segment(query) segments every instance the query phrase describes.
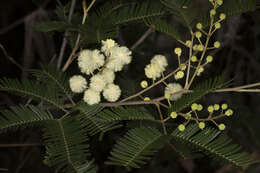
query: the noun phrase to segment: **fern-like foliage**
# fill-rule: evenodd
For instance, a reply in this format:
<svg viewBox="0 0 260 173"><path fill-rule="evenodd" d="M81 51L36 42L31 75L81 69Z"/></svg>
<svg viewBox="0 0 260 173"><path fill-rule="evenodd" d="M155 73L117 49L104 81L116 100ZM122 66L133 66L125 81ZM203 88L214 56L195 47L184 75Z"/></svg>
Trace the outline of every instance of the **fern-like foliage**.
<svg viewBox="0 0 260 173"><path fill-rule="evenodd" d="M111 156L107 159L109 159L106 163L106 164L123 166L129 168L131 167L136 168L140 168L140 166L145 164L154 154L158 150L165 144L166 140L166 136L164 136L161 132L154 128L147 127L143 127L141 128L137 128L129 130L125 136L118 140L115 146L111 152Z"/></svg>
<svg viewBox="0 0 260 173"><path fill-rule="evenodd" d="M91 136L101 133L101 134L100 138L106 132L113 129L120 127L121 126L116 123L104 122L99 121L96 117L99 112L103 109L103 107L99 105L96 105L90 106L85 103L81 102L75 109L80 111L80 114L76 117L80 120L82 128L86 128L87 133Z"/></svg>
<svg viewBox="0 0 260 173"><path fill-rule="evenodd" d="M108 109L107 109L103 111L98 114L97 119L102 122L110 123L115 121L132 120L155 120L155 118L150 114L143 111L138 110L138 109L133 108L129 108L117 107L119 108L114 108L110 110Z"/></svg>
<svg viewBox="0 0 260 173"><path fill-rule="evenodd" d="M163 20L159 19L149 19L145 20L146 25L147 25L152 28L155 29L155 30L166 34L177 40L180 39L180 34L178 30L177 31L176 26L171 25L167 22Z"/></svg>
<svg viewBox="0 0 260 173"><path fill-rule="evenodd" d="M73 104L72 96L73 94L69 86L69 79L66 74L67 73L62 72L53 66L42 66L42 68L43 69L39 70L36 69L31 72L37 79L39 81L44 85L48 85L48 87L50 87L49 85L53 85L53 86L56 91L61 93L61 95L65 95Z"/></svg>
<svg viewBox="0 0 260 173"><path fill-rule="evenodd" d="M46 154L45 161L50 167L56 167L57 172L75 173L79 172L79 171L85 163L87 159L89 146L87 143L88 139L85 135L85 131L81 127L79 123L75 118L69 118L54 120L45 125L45 127L43 130L43 138L45 142L47 156Z"/></svg>
<svg viewBox="0 0 260 173"><path fill-rule="evenodd" d="M94 164L94 160L90 161L89 161L85 163L78 167L78 173L96 173L98 170L97 166Z"/></svg>
<svg viewBox="0 0 260 173"><path fill-rule="evenodd" d="M189 94L184 95L184 96L173 103L169 110L170 112L174 111L178 112L189 106L189 105L202 98L202 97L218 88L223 87L224 85L222 77L219 76L202 82L203 83L199 84L192 89L193 92Z"/></svg>
<svg viewBox="0 0 260 173"><path fill-rule="evenodd" d="M21 82L20 82L16 79L11 79L5 78L0 80L0 90L10 92L10 93L19 95L31 97L34 99L40 100L50 104L61 110L65 111L65 109L63 107L62 100L59 99L55 90L54 90L34 81L30 80L24 80Z"/></svg>
<svg viewBox="0 0 260 173"><path fill-rule="evenodd" d="M42 122L47 122L54 119L52 115L49 112L41 110L36 107L31 105L27 107L20 105L21 106L10 107L10 109L8 110L1 111L0 122L0 131L3 132L7 131L8 130L15 130L18 128L25 128L36 124L37 125L44 123Z"/></svg>
<svg viewBox="0 0 260 173"><path fill-rule="evenodd" d="M210 157L220 162L221 163L229 163L235 166L236 167L240 167L258 162L259 162L259 160L255 160L250 154L242 151L240 146L236 144L232 144L232 140L228 137L223 135L220 135L220 132L213 128L209 127L203 130L199 129L197 124L191 124L186 127L186 129L182 132L177 129L171 133L172 138L176 140L177 140L190 147L204 153Z"/></svg>

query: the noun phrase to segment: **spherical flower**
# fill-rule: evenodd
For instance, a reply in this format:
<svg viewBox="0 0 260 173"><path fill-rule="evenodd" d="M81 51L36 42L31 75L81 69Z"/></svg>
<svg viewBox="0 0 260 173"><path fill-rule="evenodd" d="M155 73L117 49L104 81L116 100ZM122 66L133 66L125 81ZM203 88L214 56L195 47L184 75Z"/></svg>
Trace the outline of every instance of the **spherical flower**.
<svg viewBox="0 0 260 173"><path fill-rule="evenodd" d="M176 93L182 90L183 89L181 85L177 83L169 83L166 87L164 93L165 91L165 95L168 94L170 94L170 100L176 100L180 98L181 98L182 94L180 93Z"/></svg>
<svg viewBox="0 0 260 173"><path fill-rule="evenodd" d="M202 111L203 110L203 106L200 104L198 104L197 109L198 111Z"/></svg>
<svg viewBox="0 0 260 173"><path fill-rule="evenodd" d="M104 68L101 74L103 76L106 83L113 83L115 78L115 74L114 71L111 70L107 68Z"/></svg>
<svg viewBox="0 0 260 173"><path fill-rule="evenodd" d="M208 105L208 112L213 113L214 112L214 108L211 104L209 107Z"/></svg>
<svg viewBox="0 0 260 173"><path fill-rule="evenodd" d="M217 3L220 7L223 3L223 0L216 0Z"/></svg>
<svg viewBox="0 0 260 173"><path fill-rule="evenodd" d="M194 43L193 48L194 51L198 51L198 46L199 45L195 44Z"/></svg>
<svg viewBox="0 0 260 173"><path fill-rule="evenodd" d="M204 69L201 65L199 68L198 66L198 71L197 75L199 76L204 70Z"/></svg>
<svg viewBox="0 0 260 173"><path fill-rule="evenodd" d="M228 107L228 105L226 104L222 104L221 107L222 110L226 110Z"/></svg>
<svg viewBox="0 0 260 173"><path fill-rule="evenodd" d="M180 56L182 52L181 48L178 47L174 49L175 54L179 56Z"/></svg>
<svg viewBox="0 0 260 173"><path fill-rule="evenodd" d="M206 61L209 63L211 63L213 61L213 57L209 55L209 56L206 57Z"/></svg>
<svg viewBox="0 0 260 173"><path fill-rule="evenodd" d="M201 30L203 26L201 23L197 23L196 26L197 29Z"/></svg>
<svg viewBox="0 0 260 173"><path fill-rule="evenodd" d="M211 9L213 10L210 10L210 15L213 16L216 14L216 10L215 9Z"/></svg>
<svg viewBox="0 0 260 173"><path fill-rule="evenodd" d="M162 72L157 64L148 64L147 66L146 64L145 70L144 68L146 77L154 80L157 78L159 78L161 76L161 72Z"/></svg>
<svg viewBox="0 0 260 173"><path fill-rule="evenodd" d="M226 128L225 124L221 123L223 124L219 124L218 127L220 131L221 129L221 131L225 129Z"/></svg>
<svg viewBox="0 0 260 173"><path fill-rule="evenodd" d="M222 25L218 22L214 25L216 29L219 29L221 26Z"/></svg>
<svg viewBox="0 0 260 173"><path fill-rule="evenodd" d="M90 105L97 104L99 103L101 99L100 97L100 93L91 89L89 89L85 91L84 94L83 100L88 104Z"/></svg>
<svg viewBox="0 0 260 173"><path fill-rule="evenodd" d="M181 63L180 68L183 72L186 68L187 67L186 64L182 64Z"/></svg>
<svg viewBox="0 0 260 173"><path fill-rule="evenodd" d="M194 111L196 111L198 108L198 104L194 103L191 105L191 109Z"/></svg>
<svg viewBox="0 0 260 173"><path fill-rule="evenodd" d="M191 47L191 45L192 45L190 40L187 40L185 43L185 44L187 47Z"/></svg>
<svg viewBox="0 0 260 173"><path fill-rule="evenodd" d="M184 72L183 71L179 71L174 75L176 76L174 76L176 80L180 79L184 77Z"/></svg>
<svg viewBox="0 0 260 173"><path fill-rule="evenodd" d="M218 41L214 42L214 46L215 48L219 48L220 47L220 43L221 42Z"/></svg>
<svg viewBox="0 0 260 173"><path fill-rule="evenodd" d="M98 74L94 75L92 78L91 76L90 83L90 88L95 91L100 92L103 90L106 84L106 81L102 75Z"/></svg>
<svg viewBox="0 0 260 173"><path fill-rule="evenodd" d="M104 65L104 55L101 54L99 50L93 50L95 51L87 50L83 50L79 53L78 60L78 65L82 73L84 73L88 75L92 73L95 70L100 67Z"/></svg>
<svg viewBox="0 0 260 173"><path fill-rule="evenodd" d="M112 83L110 84L108 84L105 88L103 92L103 94L104 98L110 102L114 102L118 100L121 94L121 91L119 86Z"/></svg>
<svg viewBox="0 0 260 173"><path fill-rule="evenodd" d="M174 119L177 118L178 114L175 112L171 112L170 117Z"/></svg>
<svg viewBox="0 0 260 173"><path fill-rule="evenodd" d="M146 88L148 85L147 81L143 80L140 84L142 88Z"/></svg>
<svg viewBox="0 0 260 173"><path fill-rule="evenodd" d="M130 63L132 59L131 55L132 53L128 48L123 46L119 47L120 46L115 46L111 48L110 52L110 56L108 61L106 65L106 67L116 72L117 71L121 71L124 65L128 64Z"/></svg>
<svg viewBox="0 0 260 173"><path fill-rule="evenodd" d="M151 99L149 97L145 97L144 100L145 101L149 101Z"/></svg>
<svg viewBox="0 0 260 173"><path fill-rule="evenodd" d="M83 92L85 90L87 86L87 82L86 80L83 76L79 75L75 75L73 76L69 79L70 87L72 91L72 92L79 93Z"/></svg>
<svg viewBox="0 0 260 173"><path fill-rule="evenodd" d="M204 122L200 122L199 124L199 128L202 129L206 128L205 127L205 123Z"/></svg>
<svg viewBox="0 0 260 173"><path fill-rule="evenodd" d="M191 58L192 63L193 62L197 62L198 59L197 58L194 54Z"/></svg>
<svg viewBox="0 0 260 173"><path fill-rule="evenodd" d="M227 19L226 18L226 14L222 13L221 13L219 17L221 20Z"/></svg>
<svg viewBox="0 0 260 173"><path fill-rule="evenodd" d="M204 47L202 44L199 44L197 47L198 52L199 51L203 51Z"/></svg>
<svg viewBox="0 0 260 173"><path fill-rule="evenodd" d="M182 124L181 123L178 127L179 131L184 131L185 130L185 126Z"/></svg>
<svg viewBox="0 0 260 173"><path fill-rule="evenodd" d="M227 116L231 116L233 114L233 110L231 109L229 109L225 111L225 115Z"/></svg>
<svg viewBox="0 0 260 173"><path fill-rule="evenodd" d="M195 33L195 37L200 38L201 38L202 34L202 33L198 31L196 32Z"/></svg>
<svg viewBox="0 0 260 173"><path fill-rule="evenodd" d="M220 105L218 104L214 104L214 106L213 106L215 111L218 111L220 109Z"/></svg>
<svg viewBox="0 0 260 173"><path fill-rule="evenodd" d="M155 55L151 60L151 64L155 64L160 68L161 74L164 70L165 71L166 66L167 68L168 63L166 57L162 55Z"/></svg>
<svg viewBox="0 0 260 173"><path fill-rule="evenodd" d="M111 48L115 46L118 46L116 42L115 41L111 39L108 39L104 41L103 40L101 41L102 43L101 51L105 53L107 56L109 53Z"/></svg>

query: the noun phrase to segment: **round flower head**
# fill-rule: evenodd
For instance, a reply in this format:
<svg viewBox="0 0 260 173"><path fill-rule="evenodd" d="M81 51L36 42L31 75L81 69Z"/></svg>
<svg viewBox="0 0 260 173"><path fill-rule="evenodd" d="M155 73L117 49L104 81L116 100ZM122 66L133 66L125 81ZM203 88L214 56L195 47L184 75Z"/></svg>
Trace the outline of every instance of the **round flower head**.
<svg viewBox="0 0 260 173"><path fill-rule="evenodd" d="M111 83L112 84L108 84L105 88L103 92L103 94L104 98L110 102L114 102L118 100L121 94L121 90L120 90L119 86Z"/></svg>
<svg viewBox="0 0 260 173"><path fill-rule="evenodd" d="M111 48L109 60L107 64L106 63L106 67L116 72L117 71L121 71L124 65L125 65L130 63L132 58L131 55L132 52L126 47L122 46L122 47L115 46Z"/></svg>
<svg viewBox="0 0 260 173"><path fill-rule="evenodd" d="M87 82L85 78L80 75L75 75L73 76L69 79L70 87L72 91L72 92L79 93L83 92L86 88L87 86Z"/></svg>
<svg viewBox="0 0 260 173"><path fill-rule="evenodd" d="M156 64L148 64L147 66L146 64L145 70L144 68L146 77L154 80L157 78L159 78L161 75L161 71L158 65Z"/></svg>
<svg viewBox="0 0 260 173"><path fill-rule="evenodd" d="M182 124L181 123L178 127L179 132L180 131L184 131L185 130L185 126Z"/></svg>
<svg viewBox="0 0 260 173"><path fill-rule="evenodd" d="M203 26L201 23L197 23L196 26L197 29L201 30Z"/></svg>
<svg viewBox="0 0 260 173"><path fill-rule="evenodd" d="M143 80L140 84L142 88L146 88L148 85L147 81Z"/></svg>
<svg viewBox="0 0 260 173"><path fill-rule="evenodd" d="M101 99L100 97L100 93L91 89L89 89L85 91L84 94L83 100L88 104L90 105L97 104L99 103Z"/></svg>
<svg viewBox="0 0 260 173"><path fill-rule="evenodd" d="M161 55L155 55L151 60L151 64L155 64L160 68L161 72L163 72L167 66L168 64L165 56Z"/></svg>
<svg viewBox="0 0 260 173"><path fill-rule="evenodd" d="M116 42L115 41L111 39L108 39L104 41L102 39L102 44L101 51L105 53L107 55L109 55L110 51L111 48L115 46L118 46Z"/></svg>
<svg viewBox="0 0 260 173"><path fill-rule="evenodd" d="M113 83L114 79L115 79L115 75L114 71L111 70L107 68L104 68L101 74L103 76L106 83Z"/></svg>
<svg viewBox="0 0 260 173"><path fill-rule="evenodd" d="M177 83L169 83L165 89L165 94L170 94L170 100L176 100L180 98L181 98L182 94L178 93L180 94L174 94L182 90L183 89L181 85Z"/></svg>
<svg viewBox="0 0 260 173"><path fill-rule="evenodd" d="M170 117L174 119L177 118L178 114L175 112L171 112Z"/></svg>
<svg viewBox="0 0 260 173"><path fill-rule="evenodd" d="M95 51L87 50L82 50L79 54L78 61L78 65L82 73L84 73L88 75L92 73L95 70L100 67L104 65L104 57L100 52L99 50L93 50Z"/></svg>
<svg viewBox="0 0 260 173"><path fill-rule="evenodd" d="M90 82L91 80L90 84L90 88L95 91L100 92L103 90L106 84L106 81L102 75L98 74L94 75L92 78L91 76Z"/></svg>

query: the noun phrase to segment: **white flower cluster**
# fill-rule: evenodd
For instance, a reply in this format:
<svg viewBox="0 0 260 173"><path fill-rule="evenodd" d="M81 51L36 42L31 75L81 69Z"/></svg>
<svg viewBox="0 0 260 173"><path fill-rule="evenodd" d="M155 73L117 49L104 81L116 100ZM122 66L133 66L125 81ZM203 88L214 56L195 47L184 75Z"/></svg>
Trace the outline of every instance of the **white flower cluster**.
<svg viewBox="0 0 260 173"><path fill-rule="evenodd" d="M78 64L80 71L84 74L89 75L93 75L90 78L90 83L88 88L87 85L87 80L83 76L79 75L72 76L69 81L71 90L76 93L80 93L84 92L84 96L83 99L86 103L90 105L97 104L101 101L101 91L105 99L110 102L114 102L118 100L121 94L121 90L119 86L114 84L115 76L115 72L121 71L124 65L130 64L132 58L131 55L132 52L126 47L118 45L115 41L111 39L106 39L108 40L102 41L101 51L96 49L94 50L83 50L79 53L78 60Z"/></svg>
<svg viewBox="0 0 260 173"><path fill-rule="evenodd" d="M167 84L167 85L165 89L165 95L169 95L169 99L172 101L174 101L180 98L181 98L182 94L183 93L177 93L179 92L183 89L181 85L178 83L171 83Z"/></svg>
<svg viewBox="0 0 260 173"><path fill-rule="evenodd" d="M145 69L145 73L146 77L151 79L155 80L160 77L161 77L161 76L168 64L166 59L165 56L161 55L156 55L151 59L151 63L147 65L146 65Z"/></svg>

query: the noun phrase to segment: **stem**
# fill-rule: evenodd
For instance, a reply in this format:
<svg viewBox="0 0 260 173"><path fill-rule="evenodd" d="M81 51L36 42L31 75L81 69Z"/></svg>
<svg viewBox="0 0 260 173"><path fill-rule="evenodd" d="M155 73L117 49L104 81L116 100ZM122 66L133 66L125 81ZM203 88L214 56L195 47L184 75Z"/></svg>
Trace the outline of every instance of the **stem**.
<svg viewBox="0 0 260 173"><path fill-rule="evenodd" d="M255 92L253 91L258 92L259 92L259 89L247 89L245 88L250 88L258 86L260 86L260 82L256 83L240 86L238 87L230 88L218 89L213 92L245 92L249 91L250 92Z"/></svg>
<svg viewBox="0 0 260 173"><path fill-rule="evenodd" d="M183 88L188 89L189 78L191 65L192 50L192 47L194 39L194 35L191 29L191 37L192 35L191 40L191 46L189 48L189 55L188 66L186 78L185 87Z"/></svg>
<svg viewBox="0 0 260 173"><path fill-rule="evenodd" d="M164 134L165 135L167 135L167 130L166 129L165 122L163 120L163 116L159 105L157 103L156 106L160 116L162 126Z"/></svg>

